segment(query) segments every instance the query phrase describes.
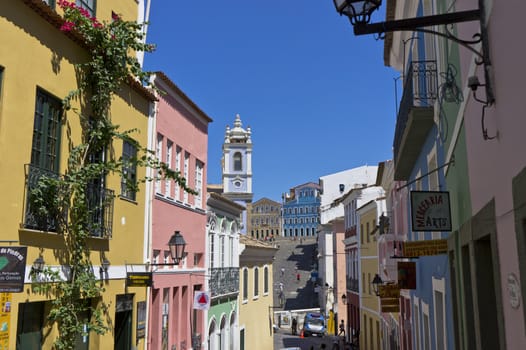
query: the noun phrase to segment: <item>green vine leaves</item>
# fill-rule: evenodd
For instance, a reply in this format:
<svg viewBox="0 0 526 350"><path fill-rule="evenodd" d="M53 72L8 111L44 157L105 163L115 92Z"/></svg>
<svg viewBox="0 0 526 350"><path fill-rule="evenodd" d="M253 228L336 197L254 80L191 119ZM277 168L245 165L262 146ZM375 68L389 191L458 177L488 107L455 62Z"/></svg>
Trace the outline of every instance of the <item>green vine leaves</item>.
<svg viewBox="0 0 526 350"><path fill-rule="evenodd" d="M111 318L107 313L108 307L102 300L104 287L94 272L88 240L100 227L93 225L94 219L102 215L101 207L113 200L115 193L109 190L100 196L100 190L105 188L105 177L111 174L126 178L129 167L148 167L154 170L154 177L124 182L128 190L138 192L140 183L158 180L162 178L172 180L185 191L191 194L198 194L195 190L189 187L181 173L172 169L155 157L154 153L134 140L133 135L141 130L120 131L119 126L112 123L110 110L113 97L132 79L153 89L149 81L150 72L145 72L135 56L136 52L152 52L156 47L145 43L141 24L124 20L114 13L110 22L100 22L87 11L71 2L61 0L57 3L63 9L64 21L60 31L74 31L82 37L90 52L89 59L75 66L77 73L77 88L69 93L63 100L64 109L78 115L82 131L81 144L71 145L65 173L59 176L42 176L31 190L28 197L32 210L38 219L53 221L57 233L63 234L65 247L59 259L64 271L58 271L56 267L47 267L40 271L30 273L33 292L50 296L52 305L48 320L57 323L59 332L54 344L56 350L74 350L77 337L94 332L101 335L108 331ZM131 157L114 157L113 146L117 140L126 141L138 151ZM81 108L72 108L80 102ZM95 195L98 206L93 205Z"/></svg>

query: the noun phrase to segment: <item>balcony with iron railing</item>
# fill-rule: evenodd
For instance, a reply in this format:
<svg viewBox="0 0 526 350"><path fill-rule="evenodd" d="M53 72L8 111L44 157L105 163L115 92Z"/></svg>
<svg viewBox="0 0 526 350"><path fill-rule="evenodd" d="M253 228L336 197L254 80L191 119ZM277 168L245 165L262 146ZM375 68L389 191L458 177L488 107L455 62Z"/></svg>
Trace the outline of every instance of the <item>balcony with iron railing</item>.
<svg viewBox="0 0 526 350"><path fill-rule="evenodd" d="M235 267L231 267L229 268L211 268L210 270L209 290L211 291L211 296L212 298L224 295L233 294L239 292L239 268Z"/></svg>
<svg viewBox="0 0 526 350"><path fill-rule="evenodd" d="M51 171L28 164L25 168L26 179L25 186L25 202L22 228L34 230L59 233L60 227L67 228L67 221L69 209L68 204L59 204L58 198L66 196L65 189L52 182L45 182L45 178L54 179L59 179L61 175ZM89 217L87 227L92 237L109 238L112 236L114 195L114 191L93 184L88 187L86 192L87 198L87 207Z"/></svg>
<svg viewBox="0 0 526 350"><path fill-rule="evenodd" d="M436 61L411 61L404 83L403 93L397 118L393 145L394 151L395 169L394 180L408 180L415 163L428 134L434 124L434 106L437 96L438 86Z"/></svg>
<svg viewBox="0 0 526 350"><path fill-rule="evenodd" d="M352 278L349 276L347 276L346 281L346 288L348 291L352 291L358 293L359 293L359 283L358 279Z"/></svg>

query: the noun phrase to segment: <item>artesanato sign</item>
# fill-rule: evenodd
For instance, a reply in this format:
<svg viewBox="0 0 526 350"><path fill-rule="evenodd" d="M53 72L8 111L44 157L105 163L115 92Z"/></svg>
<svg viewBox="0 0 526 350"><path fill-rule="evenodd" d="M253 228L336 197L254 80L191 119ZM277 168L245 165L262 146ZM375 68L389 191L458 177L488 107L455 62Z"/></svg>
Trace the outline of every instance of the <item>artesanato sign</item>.
<svg viewBox="0 0 526 350"><path fill-rule="evenodd" d="M411 191L412 226L412 231L451 231L451 218L450 211L449 192L429 191Z"/></svg>

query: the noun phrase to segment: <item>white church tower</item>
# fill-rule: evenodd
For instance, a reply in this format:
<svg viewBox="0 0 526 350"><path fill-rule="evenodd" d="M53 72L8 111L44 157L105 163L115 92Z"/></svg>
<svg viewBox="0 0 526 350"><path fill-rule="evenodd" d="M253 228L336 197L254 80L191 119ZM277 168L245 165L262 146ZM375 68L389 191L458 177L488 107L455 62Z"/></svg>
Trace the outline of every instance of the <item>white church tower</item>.
<svg viewBox="0 0 526 350"><path fill-rule="evenodd" d="M247 203L251 203L253 198L252 187L252 149L251 130L248 126L246 130L242 127L241 119L238 113L235 119L232 130L227 124L225 135L225 139L223 145L222 172L223 194L233 201L246 206Z"/></svg>

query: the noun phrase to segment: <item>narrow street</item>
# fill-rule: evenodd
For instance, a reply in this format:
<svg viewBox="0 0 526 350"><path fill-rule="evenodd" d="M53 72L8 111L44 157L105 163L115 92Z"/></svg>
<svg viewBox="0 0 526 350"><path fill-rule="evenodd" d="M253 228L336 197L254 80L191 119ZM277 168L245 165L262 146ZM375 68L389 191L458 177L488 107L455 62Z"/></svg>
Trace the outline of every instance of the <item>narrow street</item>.
<svg viewBox="0 0 526 350"><path fill-rule="evenodd" d="M311 272L316 259L316 237L306 237L301 240L298 237L295 241L288 238L280 238L275 242L279 247L273 264L274 284L274 311L291 310L299 310L319 308L318 297L314 290L314 283L311 278ZM299 335L293 335L290 328L283 327L276 330L274 334L274 350L291 347L297 347L303 350L309 350L313 347L318 350L322 344L325 344L327 349L332 349L334 337L311 336L302 338ZM280 283L283 283L283 291L284 299L283 308L280 308ZM303 320L298 320L301 326ZM296 276L299 274L299 282ZM299 334L300 327L298 327L298 334Z"/></svg>

